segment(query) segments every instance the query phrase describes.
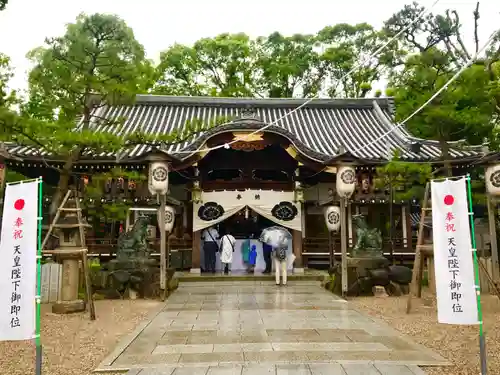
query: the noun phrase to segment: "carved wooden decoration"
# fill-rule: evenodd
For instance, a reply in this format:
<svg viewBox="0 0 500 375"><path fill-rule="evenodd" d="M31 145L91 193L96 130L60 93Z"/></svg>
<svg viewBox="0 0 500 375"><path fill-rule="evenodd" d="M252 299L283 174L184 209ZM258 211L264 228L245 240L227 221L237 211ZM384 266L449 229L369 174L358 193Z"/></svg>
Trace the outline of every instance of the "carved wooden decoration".
<svg viewBox="0 0 500 375"><path fill-rule="evenodd" d="M248 142L238 141L238 142L231 144L231 148L235 150L242 151L250 152L253 151L259 151L264 149L267 145L259 142Z"/></svg>

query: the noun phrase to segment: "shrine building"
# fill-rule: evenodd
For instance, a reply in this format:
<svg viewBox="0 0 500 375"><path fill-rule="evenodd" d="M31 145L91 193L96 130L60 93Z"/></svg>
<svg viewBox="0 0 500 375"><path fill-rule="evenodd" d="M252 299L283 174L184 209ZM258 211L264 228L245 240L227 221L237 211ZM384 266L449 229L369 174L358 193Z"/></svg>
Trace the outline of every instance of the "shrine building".
<svg viewBox="0 0 500 375"><path fill-rule="evenodd" d="M340 255L341 234L336 223L330 223L330 232L325 221L324 208L338 203L340 195L347 196L345 242L350 249L356 243L356 233L351 216L362 213L370 226L381 229L384 240L384 252L396 259L413 258L415 228L412 219L418 211L416 199L392 202L394 230L389 234L389 192L375 187L376 168L388 162L396 151L402 161L421 162L440 162L441 154L438 142L414 138L403 127L395 128L393 98L335 99L316 99L282 119L288 113L304 103L305 99L263 99L138 95L133 105L99 107L94 114L102 119L111 120L125 119L124 126L103 128L97 122L94 130L114 132L119 135L140 131L152 134L183 134L183 130L201 124L221 123L171 145L135 145L118 153L85 154L74 164L71 184L82 193L94 174L118 167L147 174L150 163L156 161L167 163L169 184L168 203L175 211L174 227L168 237L171 266L196 272L203 268L203 254L200 234L203 229L214 226L222 233L230 232L239 242L248 239L257 241L261 230L274 224L288 228L293 236L292 250L296 258L294 268L321 267L328 263L330 248ZM122 202L129 205L131 214L127 220L118 223L95 217L88 220L92 227L87 233L87 244L91 254L105 258L113 255L120 230L129 228L139 215L156 215L158 200L148 191L148 183L118 178L108 182L100 203ZM47 165L61 167L65 160L57 155L40 154L35 148L9 144L2 153L5 167L29 177L43 176L46 182L55 186L58 180L58 172ZM485 155L476 148L456 148L450 147L451 163L458 176ZM158 248L159 239L157 220L151 221L149 239L153 247ZM275 125L267 126L281 118Z"/></svg>

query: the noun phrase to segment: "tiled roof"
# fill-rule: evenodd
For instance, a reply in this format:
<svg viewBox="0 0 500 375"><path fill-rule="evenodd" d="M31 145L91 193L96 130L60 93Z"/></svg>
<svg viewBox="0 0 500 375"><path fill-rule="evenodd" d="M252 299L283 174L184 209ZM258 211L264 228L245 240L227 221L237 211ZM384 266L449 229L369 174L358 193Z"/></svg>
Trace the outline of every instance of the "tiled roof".
<svg viewBox="0 0 500 375"><path fill-rule="evenodd" d="M267 131L279 133L289 138L299 151L318 161L327 161L342 153L347 152L358 158L376 161L390 159L395 150L399 150L401 157L410 160L434 160L440 158L440 150L436 142L419 140L413 137L403 128L398 129L373 144L369 143L386 133L395 126L393 122L393 102L391 98L364 98L362 99L316 99L271 127ZM100 107L94 115L110 120L125 119L124 126L95 126L96 130L112 132L119 135L141 131L152 134L168 134L173 131L180 131L185 127L188 120L197 120L207 124L218 118L225 117L233 120L229 123L198 134L188 141L164 147L163 151L182 160L191 155L185 152L198 150L209 137L223 131L250 129L257 129L276 120L303 103L305 99L262 99L199 97L185 97L138 95L134 105ZM120 158L133 158L146 154L154 148L150 145L136 145L120 153ZM460 150L451 148L450 154L454 158L473 158L479 154L472 149ZM40 154L32 148L18 146L11 149L11 153L21 156L35 156ZM92 157L110 158L117 157L112 153L103 153ZM421 144L419 152L412 151L410 145L416 142ZM248 116L248 111L252 111L252 116Z"/></svg>

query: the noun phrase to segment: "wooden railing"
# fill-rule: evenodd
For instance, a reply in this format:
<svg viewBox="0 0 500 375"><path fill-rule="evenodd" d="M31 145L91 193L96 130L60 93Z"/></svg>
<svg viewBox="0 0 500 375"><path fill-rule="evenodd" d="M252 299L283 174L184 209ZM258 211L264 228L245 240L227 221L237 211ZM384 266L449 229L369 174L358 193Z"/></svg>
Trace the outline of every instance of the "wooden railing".
<svg viewBox="0 0 500 375"><path fill-rule="evenodd" d="M87 237L86 242L89 253L89 256L100 257L112 257L116 256L117 244L117 239L105 238L97 238ZM192 251L192 240L169 238L167 244L171 253L179 251ZM149 244L153 251L152 255L156 257L160 255L160 239L149 240Z"/></svg>
<svg viewBox="0 0 500 375"><path fill-rule="evenodd" d="M302 254L304 257L327 258L329 257L329 246L330 246L328 238L324 237L312 238L314 237L306 237L303 241L303 250ZM403 238L393 238L394 248L394 256L399 257L409 257L413 256L415 252L409 248L405 248ZM336 256L341 256L341 243L339 237L335 237L331 239L334 250ZM388 238L384 238L383 243L384 255L390 255L391 244ZM415 248L413 245L411 249Z"/></svg>

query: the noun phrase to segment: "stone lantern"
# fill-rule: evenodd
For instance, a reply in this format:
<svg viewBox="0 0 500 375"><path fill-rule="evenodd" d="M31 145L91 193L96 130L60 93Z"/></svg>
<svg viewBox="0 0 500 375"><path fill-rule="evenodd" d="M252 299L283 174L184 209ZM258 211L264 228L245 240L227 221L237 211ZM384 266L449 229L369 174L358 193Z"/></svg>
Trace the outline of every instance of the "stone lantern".
<svg viewBox="0 0 500 375"><path fill-rule="evenodd" d="M85 251L85 245L82 238L84 234L84 228L90 228L89 224L79 222L78 215L74 212L64 212L67 211L78 210L75 208L63 208L61 213L63 216L54 225L54 234L59 237L59 245L54 252L56 262L62 263L62 274L60 300L53 304L52 309L53 313L58 313L63 314L67 313L80 312L85 310L85 302L79 298L78 294L79 290L80 262L82 259L82 252Z"/></svg>

